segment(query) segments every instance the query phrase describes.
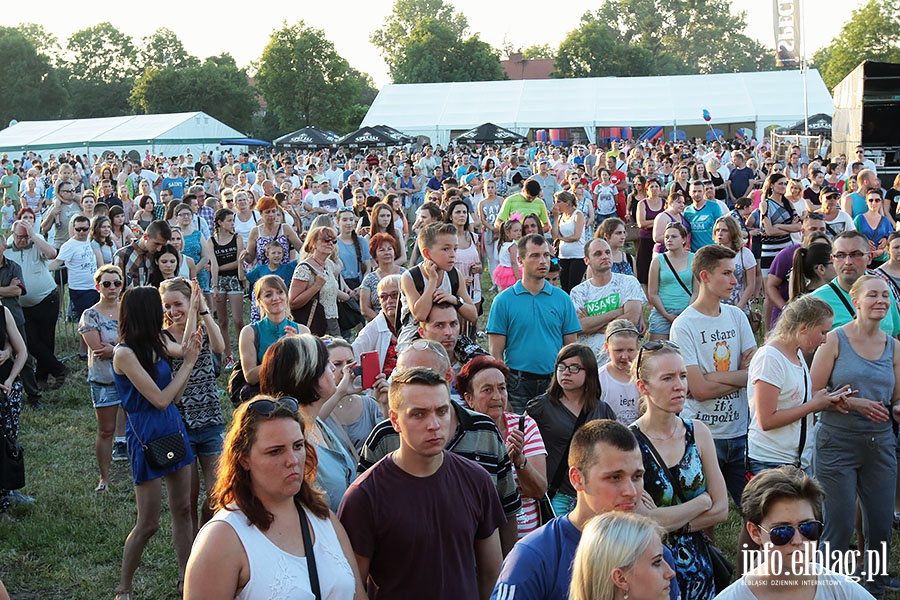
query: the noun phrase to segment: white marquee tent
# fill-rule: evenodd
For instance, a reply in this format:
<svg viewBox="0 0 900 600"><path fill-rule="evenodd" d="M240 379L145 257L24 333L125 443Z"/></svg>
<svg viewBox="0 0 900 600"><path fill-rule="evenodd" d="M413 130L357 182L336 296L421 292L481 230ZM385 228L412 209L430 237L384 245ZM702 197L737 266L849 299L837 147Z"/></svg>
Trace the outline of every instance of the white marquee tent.
<svg viewBox="0 0 900 600"><path fill-rule="evenodd" d="M565 128L583 128L591 141L595 141L597 127L663 127L706 126L701 113L706 108L712 116L711 125L738 124L751 127L760 137L767 126L792 124L804 117L802 75L797 69L783 71L650 77L618 77L387 85L382 89L362 122L362 126L386 123L407 134L429 136L433 143L447 144L453 135L488 121L525 135L532 129ZM833 113L832 98L817 70L809 70L808 77L808 114Z"/></svg>
<svg viewBox="0 0 900 600"><path fill-rule="evenodd" d="M212 150L222 140L228 138L241 138L245 135L202 112L128 116L48 121L23 121L0 131L0 152L15 153L26 151L35 151L45 157L49 154L68 150L78 154L97 154L109 150L117 152L135 150L141 153L148 149L153 153L172 155L185 153L188 149L197 156L204 150Z"/></svg>

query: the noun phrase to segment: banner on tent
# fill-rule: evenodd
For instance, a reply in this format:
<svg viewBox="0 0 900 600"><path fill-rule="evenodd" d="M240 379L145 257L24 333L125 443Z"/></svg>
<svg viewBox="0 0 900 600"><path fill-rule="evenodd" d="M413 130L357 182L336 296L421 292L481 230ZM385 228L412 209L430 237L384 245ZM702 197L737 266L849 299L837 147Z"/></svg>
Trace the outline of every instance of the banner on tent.
<svg viewBox="0 0 900 600"><path fill-rule="evenodd" d="M799 0L773 0L774 29L776 44L776 63L778 67L797 67L801 65L800 48L800 29Z"/></svg>

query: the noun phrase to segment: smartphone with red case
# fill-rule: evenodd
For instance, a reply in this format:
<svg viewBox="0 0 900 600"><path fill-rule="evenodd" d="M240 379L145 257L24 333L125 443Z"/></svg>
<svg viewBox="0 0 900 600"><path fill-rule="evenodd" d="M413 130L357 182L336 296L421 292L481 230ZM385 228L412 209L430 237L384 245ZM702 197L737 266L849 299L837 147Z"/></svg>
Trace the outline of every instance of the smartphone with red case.
<svg viewBox="0 0 900 600"><path fill-rule="evenodd" d="M373 351L360 354L361 378L361 384L363 389L370 389L374 386L375 380L379 372L379 357L377 352Z"/></svg>

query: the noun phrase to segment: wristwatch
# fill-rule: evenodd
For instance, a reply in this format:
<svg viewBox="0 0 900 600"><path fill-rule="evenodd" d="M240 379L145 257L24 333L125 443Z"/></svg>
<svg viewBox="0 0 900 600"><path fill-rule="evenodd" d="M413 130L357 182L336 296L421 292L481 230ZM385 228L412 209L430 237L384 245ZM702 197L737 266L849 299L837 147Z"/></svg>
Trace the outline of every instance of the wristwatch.
<svg viewBox="0 0 900 600"><path fill-rule="evenodd" d="M456 307L457 309L462 307L464 304L464 302L460 296L456 296Z"/></svg>
<svg viewBox="0 0 900 600"><path fill-rule="evenodd" d="M520 466L519 464L518 466L517 464L516 469L520 471L525 468L528 462L528 461L527 457L524 457L524 459Z"/></svg>

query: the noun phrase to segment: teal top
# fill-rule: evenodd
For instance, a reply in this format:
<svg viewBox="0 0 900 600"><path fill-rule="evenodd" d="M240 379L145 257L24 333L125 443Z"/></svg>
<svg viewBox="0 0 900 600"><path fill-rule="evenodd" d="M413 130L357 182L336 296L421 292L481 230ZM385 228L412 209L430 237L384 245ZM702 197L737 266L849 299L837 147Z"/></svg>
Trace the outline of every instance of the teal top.
<svg viewBox="0 0 900 600"><path fill-rule="evenodd" d="M299 325L288 318L278 324L272 323L266 316L255 324L259 332L259 342L257 350L257 361L261 365L263 356L268 348L276 341L285 335L285 329L288 325L298 330Z"/></svg>
<svg viewBox="0 0 900 600"><path fill-rule="evenodd" d="M665 259L662 253L656 256L660 264L659 273L659 284L658 295L664 307L670 312L674 310L682 310L690 304L691 297L680 284ZM678 276L687 288L693 292L692 286L693 282L691 267L694 256L693 252L688 252L688 264L685 270L678 272Z"/></svg>

